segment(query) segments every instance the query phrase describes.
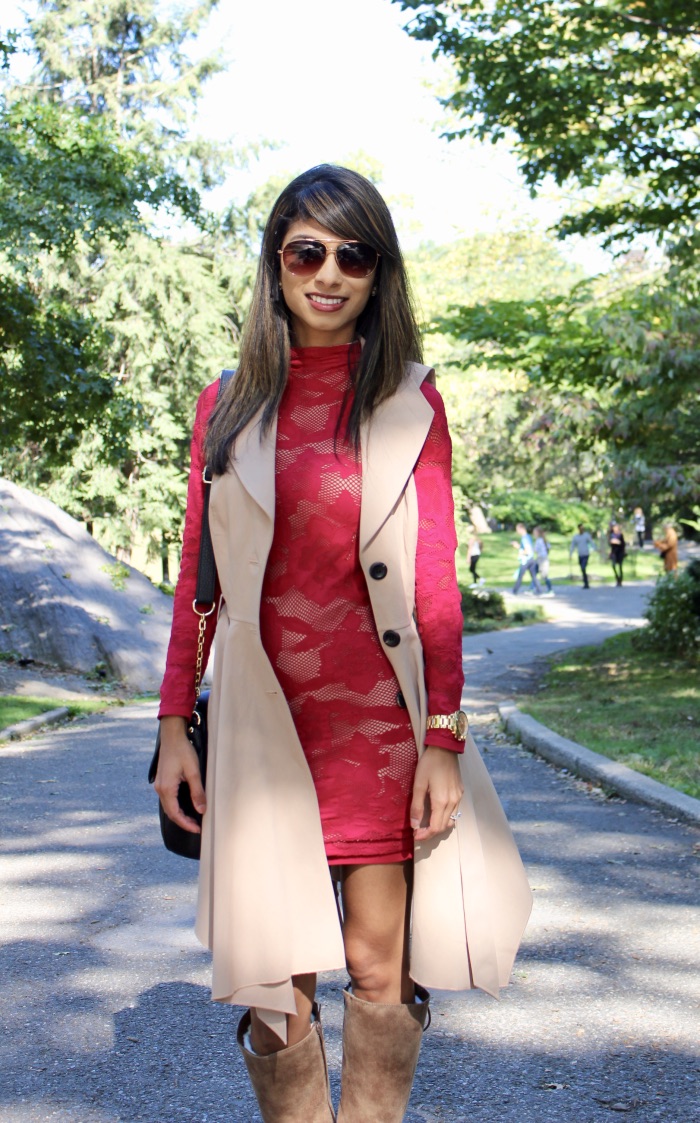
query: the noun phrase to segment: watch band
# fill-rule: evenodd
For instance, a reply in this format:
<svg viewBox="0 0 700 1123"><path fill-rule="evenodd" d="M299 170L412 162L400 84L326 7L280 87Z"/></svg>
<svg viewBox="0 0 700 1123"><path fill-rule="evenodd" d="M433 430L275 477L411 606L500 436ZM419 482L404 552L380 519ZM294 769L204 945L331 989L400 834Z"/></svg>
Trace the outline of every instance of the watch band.
<svg viewBox="0 0 700 1123"><path fill-rule="evenodd" d="M462 741L466 740L469 726L467 715L462 710L448 715L429 715L426 722L426 729L445 729L450 731L456 739Z"/></svg>

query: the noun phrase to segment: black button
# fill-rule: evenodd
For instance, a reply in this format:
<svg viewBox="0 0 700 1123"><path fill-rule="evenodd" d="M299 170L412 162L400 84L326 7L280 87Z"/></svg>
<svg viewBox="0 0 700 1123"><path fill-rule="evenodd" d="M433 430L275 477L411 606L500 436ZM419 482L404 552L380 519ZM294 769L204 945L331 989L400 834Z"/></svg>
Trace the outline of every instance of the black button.
<svg viewBox="0 0 700 1123"><path fill-rule="evenodd" d="M399 691L396 696L396 700L397 704L400 708L405 709L406 707L406 702L402 692Z"/></svg>
<svg viewBox="0 0 700 1123"><path fill-rule="evenodd" d="M372 578L376 580L381 580L386 577L388 571L386 564L379 562L377 562L372 564L369 570L369 573Z"/></svg>
<svg viewBox="0 0 700 1123"><path fill-rule="evenodd" d="M382 639L386 646L395 647L400 644L400 637L398 633L392 630L388 630L384 632Z"/></svg>

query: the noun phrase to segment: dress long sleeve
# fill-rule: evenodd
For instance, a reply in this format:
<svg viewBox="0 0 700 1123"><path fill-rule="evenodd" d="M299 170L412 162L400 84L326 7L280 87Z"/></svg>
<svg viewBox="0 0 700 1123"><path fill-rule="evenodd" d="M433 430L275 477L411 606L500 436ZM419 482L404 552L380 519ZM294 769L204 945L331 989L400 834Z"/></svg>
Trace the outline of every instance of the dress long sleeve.
<svg viewBox="0 0 700 1123"><path fill-rule="evenodd" d="M463 684L462 643L463 621L455 564L456 538L451 478L451 442L444 405L440 394L431 384L423 383L422 392L435 412L432 424L414 472L418 503L419 525L416 565L416 617L423 650L429 714L451 714L460 709ZM425 740L426 745L462 752L464 746L447 730L428 730Z"/></svg>
<svg viewBox="0 0 700 1123"><path fill-rule="evenodd" d="M202 476L205 463L203 448L208 420L216 402L218 380L203 390L198 400L191 446L191 455L184 534L180 570L174 598L172 626L166 661L166 667L160 693L161 702L158 716L177 715L189 718L195 703L195 674L199 619L193 608L196 588L205 486ZM203 669L206 668L216 626L216 612L206 619ZM216 598L218 602L220 591L217 579Z"/></svg>

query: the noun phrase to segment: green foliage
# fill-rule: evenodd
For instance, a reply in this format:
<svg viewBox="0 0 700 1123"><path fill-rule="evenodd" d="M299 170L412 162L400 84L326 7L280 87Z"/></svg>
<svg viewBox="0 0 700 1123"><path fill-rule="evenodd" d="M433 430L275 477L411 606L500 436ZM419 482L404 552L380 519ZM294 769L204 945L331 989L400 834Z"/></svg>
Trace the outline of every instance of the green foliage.
<svg viewBox="0 0 700 1123"><path fill-rule="evenodd" d="M700 380L700 315L697 309L700 274L689 267L640 278L634 262L608 279L576 285L570 293L531 300L491 301L453 309L436 324L476 348L464 361L500 370L520 370L525 377L534 404L526 437L544 451L567 447L579 454L591 451L605 468L606 484L613 496L634 503L682 503L696 495L700 486L700 402L696 391ZM575 458L569 464L576 479Z"/></svg>
<svg viewBox="0 0 700 1123"><path fill-rule="evenodd" d="M247 265L235 252L216 245L173 246L141 236L108 254L98 275L88 271L75 282L88 297L96 317L109 328L110 342L103 355L105 369L117 383L120 408L135 421L126 431L118 430L118 418L105 417L105 424L91 426L67 463L47 473L39 458L31 468L51 499L78 518L92 524L101 541L127 558L135 538L146 540L151 558L161 556L171 543L179 542L184 514L192 423L197 395L226 365L230 367L247 294Z"/></svg>
<svg viewBox="0 0 700 1123"><path fill-rule="evenodd" d="M638 633L636 641L640 649L677 657L691 659L700 655L700 562L694 562L686 570L661 576L658 581L645 613L649 625Z"/></svg>
<svg viewBox="0 0 700 1123"><path fill-rule="evenodd" d="M562 225L562 232L603 232L608 238L643 231L665 238L670 233L686 238L700 217L700 153L696 142L700 119L697 91L700 81L700 20L697 4L687 0L641 0L633 5L617 0L599 4L562 0L541 4L515 0L467 0L458 4L437 0L393 0L416 14L408 28L412 37L433 42L436 54L449 58L455 66L455 89L445 102L460 122L449 137L512 138L526 182L535 190L550 175L559 186L575 180L582 188L596 185L611 175L627 179L617 196L569 216Z"/></svg>
<svg viewBox="0 0 700 1123"><path fill-rule="evenodd" d="M504 620L507 614L503 596L497 591L479 587L474 589L469 588L462 591L462 613L465 621L500 620Z"/></svg>
<svg viewBox="0 0 700 1123"><path fill-rule="evenodd" d="M130 570L120 562L116 562L111 564L102 565L102 571L108 574L114 588L119 591L124 591L126 588L126 581L131 575Z"/></svg>
<svg viewBox="0 0 700 1123"><path fill-rule="evenodd" d="M548 532L555 532L567 535L574 533L579 523L583 523L594 533L606 520L606 513L595 507L582 501L557 499L528 489L518 489L506 494L495 495L488 509L488 515L508 529L513 529L518 522L523 522L530 530L538 525Z"/></svg>
<svg viewBox="0 0 700 1123"><path fill-rule="evenodd" d="M8 36L2 54L7 62L0 99L0 373L8 390L2 399L2 470L28 483L43 487L55 468L72 462L88 432L103 466L118 457L131 430L139 424L138 406L124 389L123 371L108 362L113 340L111 325L97 309L95 296L110 259L149 227L155 211L164 210L207 226L210 220L201 211L199 191L217 180L223 155L188 134L188 124L203 81L219 67L215 59L190 60L185 49L216 1L203 0L167 19L154 0L40 0L35 18L29 20L24 37L37 68L28 83L13 80L11 66L18 36Z"/></svg>
<svg viewBox="0 0 700 1123"><path fill-rule="evenodd" d="M497 369L489 360L489 348L471 342L457 319L461 304L467 300L479 305L493 300L521 302L536 299L563 299L581 275L566 262L554 239L528 225L520 224L515 229L481 233L456 240L448 246L423 245L408 255L408 264L418 305L427 329L426 356L438 369L438 385L445 402L453 440L453 480L468 501L488 504L493 493L527 485L559 495L594 495L602 477L597 465L597 450L579 447L571 427L558 426L555 432L541 432L539 418L554 405L547 391L529 381L527 374L503 362Z"/></svg>

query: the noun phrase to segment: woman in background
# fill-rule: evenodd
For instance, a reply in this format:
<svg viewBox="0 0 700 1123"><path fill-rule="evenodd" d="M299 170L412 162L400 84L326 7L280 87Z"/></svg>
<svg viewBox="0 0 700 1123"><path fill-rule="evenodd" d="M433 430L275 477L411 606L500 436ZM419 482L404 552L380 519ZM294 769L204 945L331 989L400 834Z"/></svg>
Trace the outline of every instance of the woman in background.
<svg viewBox="0 0 700 1123"><path fill-rule="evenodd" d="M642 549L644 545L646 526L645 516L643 510L639 505L634 509L633 516L635 533L637 537L637 543L639 548Z"/></svg>
<svg viewBox="0 0 700 1123"><path fill-rule="evenodd" d="M626 550L626 545L624 535L618 522L613 522L610 529L608 537L608 541L610 553L610 558L617 587L622 586L623 582L623 566Z"/></svg>
<svg viewBox="0 0 700 1123"><path fill-rule="evenodd" d="M467 550L467 557L469 569L472 575L473 584L479 584L479 578L477 568L482 552L482 543L475 531L471 533Z"/></svg>
<svg viewBox="0 0 700 1123"><path fill-rule="evenodd" d="M674 527L670 524L664 525L664 534L662 538L654 541L654 546L660 551L660 555L664 565L664 570L667 574L671 572L676 573L678 566L678 536Z"/></svg>
<svg viewBox="0 0 700 1123"><path fill-rule="evenodd" d="M544 580L548 594L554 596L552 585L549 575L549 561L550 545L542 528L538 526L533 529L535 555L537 563L537 572Z"/></svg>

